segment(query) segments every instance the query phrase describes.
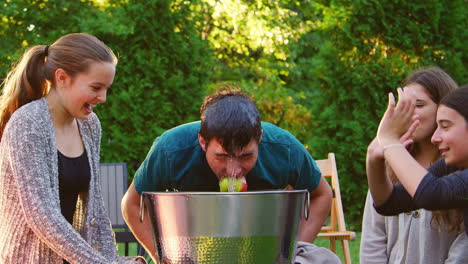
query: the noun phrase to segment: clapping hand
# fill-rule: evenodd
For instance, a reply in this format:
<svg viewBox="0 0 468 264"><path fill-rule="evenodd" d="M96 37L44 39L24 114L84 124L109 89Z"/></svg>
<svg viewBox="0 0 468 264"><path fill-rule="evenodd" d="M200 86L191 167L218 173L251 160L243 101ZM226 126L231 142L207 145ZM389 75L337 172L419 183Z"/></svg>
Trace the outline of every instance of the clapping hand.
<svg viewBox="0 0 468 264"><path fill-rule="evenodd" d="M395 107L395 99L392 93L389 93L388 107L379 125L377 133L377 138L382 148L395 144L402 144L406 146L412 143L411 136L419 124L418 116L414 114L415 106L415 95L412 90L403 88L397 88L399 101Z"/></svg>

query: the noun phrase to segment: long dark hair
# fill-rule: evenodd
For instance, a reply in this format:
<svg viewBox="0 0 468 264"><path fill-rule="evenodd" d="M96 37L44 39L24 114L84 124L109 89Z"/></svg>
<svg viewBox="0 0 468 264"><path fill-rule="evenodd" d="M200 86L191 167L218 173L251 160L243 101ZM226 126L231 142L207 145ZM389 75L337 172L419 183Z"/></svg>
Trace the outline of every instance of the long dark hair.
<svg viewBox="0 0 468 264"><path fill-rule="evenodd" d="M432 101L437 104L441 103L442 98L451 92L455 90L458 86L454 80L444 71L438 67L431 67L426 69L420 70L413 73L403 82L403 87L408 85L412 83L417 83L424 87L428 93Z"/></svg>
<svg viewBox="0 0 468 264"><path fill-rule="evenodd" d="M431 67L426 69L420 70L413 73L402 83L403 87L414 83L419 84L424 87L432 101L438 105L442 104L448 94L449 95L458 91L456 82L444 71L438 67ZM449 232L456 230L460 230L461 223L464 221L460 210L453 209L451 210L442 210L432 211L432 217L431 222L435 222L440 227L445 226ZM398 180L395 174L387 164L386 169L386 173L394 183L398 183ZM415 156L414 145L408 149L412 156ZM432 162L435 162L441 156L437 155L433 157ZM413 145L418 144L416 141Z"/></svg>
<svg viewBox="0 0 468 264"><path fill-rule="evenodd" d="M442 99L441 104L454 110L464 117L465 120L468 124L468 84L466 84L454 91L449 94Z"/></svg>
<svg viewBox="0 0 468 264"><path fill-rule="evenodd" d="M50 88L55 87L55 83L54 74L57 69L62 69L73 77L78 73L86 72L92 62L107 62L117 64L117 59L113 52L101 41L95 37L91 35L83 33L73 33L61 37L50 46L44 45L40 45L34 46L27 50L19 61L8 74L2 85L2 93L0 97L0 140L7 123L13 113L22 106L34 100L39 99L47 94Z"/></svg>

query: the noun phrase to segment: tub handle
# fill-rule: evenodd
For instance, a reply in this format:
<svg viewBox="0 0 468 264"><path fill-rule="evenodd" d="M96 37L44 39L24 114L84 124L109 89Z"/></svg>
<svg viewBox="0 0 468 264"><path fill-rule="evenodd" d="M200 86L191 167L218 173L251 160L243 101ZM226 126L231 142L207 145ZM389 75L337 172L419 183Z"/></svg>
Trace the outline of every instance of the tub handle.
<svg viewBox="0 0 468 264"><path fill-rule="evenodd" d="M139 215L140 223L142 223L144 219L144 207L143 198L143 194L141 194L140 197L140 206Z"/></svg>
<svg viewBox="0 0 468 264"><path fill-rule="evenodd" d="M310 201L310 192L308 191L306 191L306 194L304 204L304 217L306 221L307 221L309 217Z"/></svg>
<svg viewBox="0 0 468 264"><path fill-rule="evenodd" d="M144 218L145 204L143 200L143 192L140 196L140 203L139 218L141 223L143 222ZM154 242L154 247L155 245L154 251L155 249L154 254L156 258L155 263L158 264L167 263L165 262L161 262L161 257L160 259L161 254L160 252L160 248L156 242ZM150 220L151 222L151 219Z"/></svg>

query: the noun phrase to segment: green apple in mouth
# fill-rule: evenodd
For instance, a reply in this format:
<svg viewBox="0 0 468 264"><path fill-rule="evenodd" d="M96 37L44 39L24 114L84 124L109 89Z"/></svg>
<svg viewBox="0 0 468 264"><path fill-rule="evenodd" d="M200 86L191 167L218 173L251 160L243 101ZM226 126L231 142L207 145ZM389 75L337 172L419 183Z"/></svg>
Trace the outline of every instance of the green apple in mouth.
<svg viewBox="0 0 468 264"><path fill-rule="evenodd" d="M236 178L232 177L225 177L221 179L219 183L221 193L222 192L246 192L247 190L247 183L245 177Z"/></svg>

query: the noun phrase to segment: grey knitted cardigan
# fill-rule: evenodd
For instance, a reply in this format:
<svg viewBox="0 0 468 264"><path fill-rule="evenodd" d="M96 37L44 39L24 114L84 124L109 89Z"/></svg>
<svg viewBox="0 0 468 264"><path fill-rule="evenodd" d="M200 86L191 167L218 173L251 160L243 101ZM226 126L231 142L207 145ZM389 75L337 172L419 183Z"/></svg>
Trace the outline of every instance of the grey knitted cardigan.
<svg viewBox="0 0 468 264"><path fill-rule="evenodd" d="M431 222L432 218L432 212L427 210L421 209L408 213L404 213L394 216L385 216L378 214L374 208L371 194L368 192L365 205L362 226L362 231L360 251L360 264L422 264L433 263L437 264L441 263L446 264L466 264L468 259L468 238L466 233L454 231L448 233L445 229L440 230L437 224Z"/></svg>
<svg viewBox="0 0 468 264"><path fill-rule="evenodd" d="M79 195L73 226L61 215L58 185L58 160L54 129L47 101L43 98L26 105L14 112L5 129L0 144L0 264L17 263L41 263L62 264L64 258L71 263L137 263L125 257L118 257L110 222L107 216L101 194L99 175L99 153L101 130L99 120L95 114L91 114L88 119L78 121L81 137L88 155L91 172L89 192Z"/></svg>

